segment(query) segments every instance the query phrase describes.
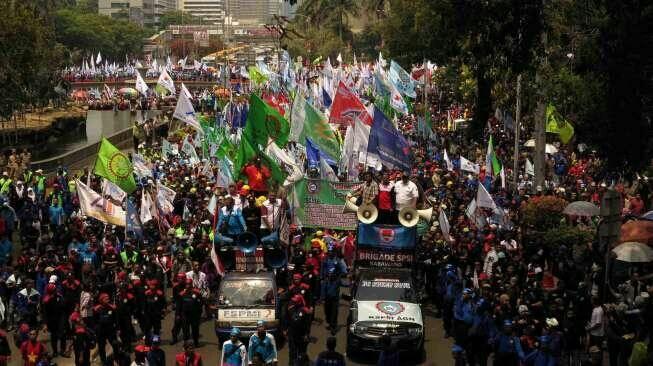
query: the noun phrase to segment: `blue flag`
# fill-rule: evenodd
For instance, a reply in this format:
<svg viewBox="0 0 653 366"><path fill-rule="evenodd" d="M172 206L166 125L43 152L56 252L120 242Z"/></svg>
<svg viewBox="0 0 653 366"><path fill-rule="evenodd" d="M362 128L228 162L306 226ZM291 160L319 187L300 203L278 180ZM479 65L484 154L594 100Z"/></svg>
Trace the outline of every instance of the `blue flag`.
<svg viewBox="0 0 653 366"><path fill-rule="evenodd" d="M139 240L143 240L143 228L139 216L138 212L133 202L129 199L126 200L127 205L126 224L126 236L132 236Z"/></svg>
<svg viewBox="0 0 653 366"><path fill-rule="evenodd" d="M406 249L411 249L415 247L416 241L416 228L411 228L395 225L382 225L366 224L360 223L358 226L358 245L361 247L372 247L389 250Z"/></svg>
<svg viewBox="0 0 653 366"><path fill-rule="evenodd" d="M381 160L382 164L391 169L397 169L408 170L411 168L410 159L410 146L408 142L380 110L375 105L374 110L373 123L370 132L367 152L375 155Z"/></svg>
<svg viewBox="0 0 653 366"><path fill-rule="evenodd" d="M325 108L329 108L330 107L332 103L332 99L331 98L324 88L322 86L322 94L323 104Z"/></svg>
<svg viewBox="0 0 653 366"><path fill-rule="evenodd" d="M306 156L310 167L315 167L319 166L320 156L320 152L319 150L310 139L311 138L306 138Z"/></svg>
<svg viewBox="0 0 653 366"><path fill-rule="evenodd" d="M391 65L389 73L389 79L398 90L402 94L411 98L416 98L416 93L414 89L415 87L414 82L411 77L399 64L394 61L391 61Z"/></svg>

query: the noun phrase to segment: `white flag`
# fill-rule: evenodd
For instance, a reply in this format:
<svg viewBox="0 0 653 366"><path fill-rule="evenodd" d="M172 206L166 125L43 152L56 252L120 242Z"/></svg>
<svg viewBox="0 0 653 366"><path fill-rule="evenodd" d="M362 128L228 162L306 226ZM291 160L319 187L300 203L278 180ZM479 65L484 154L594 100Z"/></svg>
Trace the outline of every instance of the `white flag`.
<svg viewBox="0 0 653 366"><path fill-rule="evenodd" d="M201 162L197 154L194 146L189 142L188 137L187 135L182 144L182 152L187 155L189 159L189 163L193 166Z"/></svg>
<svg viewBox="0 0 653 366"><path fill-rule="evenodd" d="M496 204L492 198L491 196L483 185L483 184L479 183L478 185L478 189L477 193L476 200L477 207L483 207L493 209L493 210L497 208Z"/></svg>
<svg viewBox="0 0 653 366"><path fill-rule="evenodd" d="M370 132L372 127L364 123L357 117L355 118L354 133L353 151L360 152L366 152L368 148L369 138Z"/></svg>
<svg viewBox="0 0 653 366"><path fill-rule="evenodd" d="M157 182L157 203L160 210L163 214L169 214L173 212L174 208L173 202L176 195L175 191L167 187L159 182Z"/></svg>
<svg viewBox="0 0 653 366"><path fill-rule="evenodd" d="M505 170L503 166L502 167L500 171L501 184L501 188L504 189L506 188L506 181Z"/></svg>
<svg viewBox="0 0 653 366"><path fill-rule="evenodd" d="M176 89L174 83L172 79L166 70L167 69L163 69L161 73L157 82L157 84L161 86L167 90L172 94L176 94Z"/></svg>
<svg viewBox="0 0 653 366"><path fill-rule="evenodd" d="M216 211L217 207L217 196L213 194L207 206L207 209L211 215L214 215L218 213Z"/></svg>
<svg viewBox="0 0 653 366"><path fill-rule="evenodd" d="M215 177L213 172L212 167L209 160L207 160L200 174L208 178L210 181L214 180Z"/></svg>
<svg viewBox="0 0 653 366"><path fill-rule="evenodd" d="M443 157L445 162L446 162L448 172L449 171L453 171L454 169L454 168L453 164L448 156L446 149L444 149L443 152L444 152Z"/></svg>
<svg viewBox="0 0 653 366"><path fill-rule="evenodd" d="M338 178L337 176L333 170L328 164L325 160L324 158L320 157L320 167L321 179L324 180L331 182L338 182Z"/></svg>
<svg viewBox="0 0 653 366"><path fill-rule="evenodd" d="M100 52L99 50L96 60L96 64L100 64L102 61L102 57Z"/></svg>
<svg viewBox="0 0 653 366"><path fill-rule="evenodd" d="M114 91L106 84L104 84L104 90L107 95L107 98L113 98Z"/></svg>
<svg viewBox="0 0 653 366"><path fill-rule="evenodd" d="M105 199L86 185L80 181L76 179L77 193L80 204L80 208L83 215L89 216L106 223L119 226L126 226L126 214L122 207L114 204L109 200Z"/></svg>
<svg viewBox="0 0 653 366"><path fill-rule="evenodd" d="M150 198L150 194L143 190L142 194L142 198L140 210L140 218L142 225L149 221L158 216L156 212L156 209L151 197Z"/></svg>
<svg viewBox="0 0 653 366"><path fill-rule="evenodd" d="M102 196L108 196L119 202L123 201L127 195L125 191L124 191L118 186L112 182L108 180L103 178L102 187Z"/></svg>
<svg viewBox="0 0 653 366"><path fill-rule="evenodd" d="M534 176L534 166L529 159L526 159L525 168L525 172L527 175Z"/></svg>
<svg viewBox="0 0 653 366"><path fill-rule="evenodd" d="M149 89L147 85L144 80L140 74L138 70L136 70L136 82L135 89L144 95L147 95L147 92Z"/></svg>
<svg viewBox="0 0 653 366"><path fill-rule="evenodd" d="M337 61L341 64L342 64L343 60L340 52L337 57Z"/></svg>
<svg viewBox="0 0 653 366"><path fill-rule="evenodd" d="M448 219L444 210L440 209L440 212L438 220L439 222L439 226L442 232L445 239L449 242L451 242L450 231L450 225Z"/></svg>
<svg viewBox="0 0 653 366"><path fill-rule="evenodd" d="M182 91L179 96L175 110L172 116L186 123L194 128L203 135L203 131L201 126L195 115L195 111L188 95L184 92L185 88L182 83Z"/></svg>
<svg viewBox="0 0 653 366"><path fill-rule="evenodd" d="M402 114L408 113L408 108L403 98L397 88L392 83L388 83L391 90L390 101L390 106L398 112Z"/></svg>
<svg viewBox="0 0 653 366"><path fill-rule="evenodd" d="M462 156L460 156L460 162L461 170L471 172L477 174L479 174L480 170L480 166L477 164L473 163Z"/></svg>
<svg viewBox="0 0 653 366"><path fill-rule="evenodd" d="M476 208L477 208L475 199L472 199L472 200L467 207L466 212L465 210L466 215L469 219L474 220L474 218L476 215Z"/></svg>

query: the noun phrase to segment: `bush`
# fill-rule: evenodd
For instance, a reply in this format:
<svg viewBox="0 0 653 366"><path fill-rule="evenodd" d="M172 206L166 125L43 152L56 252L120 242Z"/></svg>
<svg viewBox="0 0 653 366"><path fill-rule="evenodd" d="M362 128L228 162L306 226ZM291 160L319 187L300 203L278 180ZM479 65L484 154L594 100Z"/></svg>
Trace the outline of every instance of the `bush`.
<svg viewBox="0 0 653 366"><path fill-rule="evenodd" d="M584 230L577 227L566 225L562 225L558 227L551 228L545 232L542 239L545 245L552 250L556 249L562 245L566 246L569 250L574 244L581 243L587 243L591 241L594 234L590 231Z"/></svg>
<svg viewBox="0 0 653 366"><path fill-rule="evenodd" d="M520 210L521 223L529 228L541 231L546 231L552 228L558 227L564 218L563 211L568 203L563 199L552 196L546 196L542 197L533 197L527 202L522 203Z"/></svg>

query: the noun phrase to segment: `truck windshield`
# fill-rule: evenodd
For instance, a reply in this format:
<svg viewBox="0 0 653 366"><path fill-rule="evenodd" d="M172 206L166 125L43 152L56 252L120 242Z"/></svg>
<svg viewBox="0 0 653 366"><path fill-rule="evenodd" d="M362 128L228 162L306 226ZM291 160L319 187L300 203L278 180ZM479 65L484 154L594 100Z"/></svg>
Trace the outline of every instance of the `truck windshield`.
<svg viewBox="0 0 653 366"><path fill-rule="evenodd" d="M362 279L359 283L356 293L356 300L363 301L385 300L394 301L414 302L415 300L414 292L410 282L397 279L390 279L377 278L373 279Z"/></svg>
<svg viewBox="0 0 653 366"><path fill-rule="evenodd" d="M219 304L223 306L244 307L266 305L275 305L275 297L273 284L271 280L247 279L235 279L233 280L223 280L220 293L218 299Z"/></svg>

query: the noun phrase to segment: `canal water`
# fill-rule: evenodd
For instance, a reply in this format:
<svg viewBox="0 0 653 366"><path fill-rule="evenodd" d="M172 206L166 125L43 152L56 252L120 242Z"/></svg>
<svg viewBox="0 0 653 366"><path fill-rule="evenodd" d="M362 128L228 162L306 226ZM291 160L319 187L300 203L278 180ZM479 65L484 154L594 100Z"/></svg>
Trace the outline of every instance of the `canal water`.
<svg viewBox="0 0 653 366"><path fill-rule="evenodd" d="M32 148L32 157L33 161L37 161L52 158L98 142L103 137L107 137L133 126L134 121L142 121L141 111L130 111L94 110L88 110L85 124L80 124L78 128L74 128L66 131L57 136L53 135L48 137L47 143L43 144L40 148L36 146ZM147 119L160 114L160 111L147 111Z"/></svg>

